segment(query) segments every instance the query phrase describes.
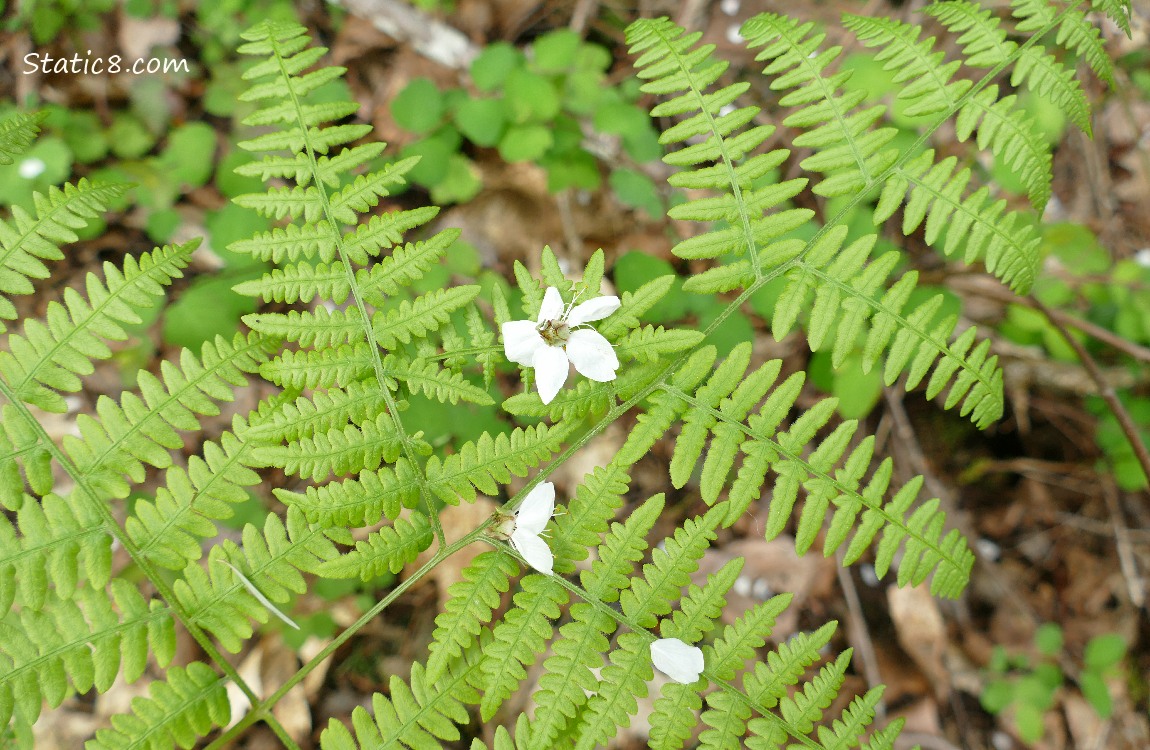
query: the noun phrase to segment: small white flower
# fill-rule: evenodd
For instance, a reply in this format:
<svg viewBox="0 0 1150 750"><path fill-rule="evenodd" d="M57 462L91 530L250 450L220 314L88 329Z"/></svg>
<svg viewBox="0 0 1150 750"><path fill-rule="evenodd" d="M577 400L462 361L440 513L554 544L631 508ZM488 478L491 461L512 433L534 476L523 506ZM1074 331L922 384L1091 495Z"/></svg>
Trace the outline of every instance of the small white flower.
<svg viewBox="0 0 1150 750"><path fill-rule="evenodd" d="M620 308L621 304L617 296L601 296L574 306L564 306L559 291L554 287L547 287L537 321L521 320L504 323L502 329L506 356L509 360L535 369L537 385L543 404L550 403L566 381L570 363L581 375L598 382L612 381L616 376L619 361L610 343L594 329L577 327L607 317Z"/></svg>
<svg viewBox="0 0 1150 750"><path fill-rule="evenodd" d="M655 667L675 681L684 684L693 684L698 680L704 668L704 654L698 647L691 646L676 638L665 638L654 641L650 647L652 661Z"/></svg>
<svg viewBox="0 0 1150 750"><path fill-rule="evenodd" d="M501 539L507 539L531 567L545 574L552 575L554 557L549 547L541 536L554 512L555 504L555 494L554 483L544 481L529 492L514 517L498 516L504 518L491 534Z"/></svg>
<svg viewBox="0 0 1150 750"><path fill-rule="evenodd" d="M33 179L39 176L45 172L47 167L46 163L41 159L34 157L23 159L19 165L18 172L21 177L27 179Z"/></svg>

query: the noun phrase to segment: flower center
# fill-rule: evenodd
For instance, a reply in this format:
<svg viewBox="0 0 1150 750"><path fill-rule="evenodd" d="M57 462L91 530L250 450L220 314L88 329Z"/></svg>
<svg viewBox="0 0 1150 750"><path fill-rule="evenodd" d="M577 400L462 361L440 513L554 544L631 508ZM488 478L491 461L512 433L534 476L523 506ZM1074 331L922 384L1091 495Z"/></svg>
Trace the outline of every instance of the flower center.
<svg viewBox="0 0 1150 750"><path fill-rule="evenodd" d="M570 334L570 327L566 322L561 319L559 320L548 320L542 323L537 329L540 335L547 344L551 346L564 346L568 341Z"/></svg>

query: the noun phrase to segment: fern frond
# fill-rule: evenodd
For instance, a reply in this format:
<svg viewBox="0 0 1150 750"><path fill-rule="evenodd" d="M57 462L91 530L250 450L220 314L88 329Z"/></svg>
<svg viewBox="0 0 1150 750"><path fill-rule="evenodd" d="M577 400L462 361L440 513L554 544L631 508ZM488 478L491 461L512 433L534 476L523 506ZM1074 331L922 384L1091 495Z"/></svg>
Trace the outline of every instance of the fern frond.
<svg viewBox="0 0 1150 750"><path fill-rule="evenodd" d="M17 112L0 121L0 165L6 165L14 163L14 158L25 151L34 141L40 130L40 126L46 117L46 113L40 112Z"/></svg>
<svg viewBox="0 0 1150 750"><path fill-rule="evenodd" d="M478 638L482 624L490 621L492 612L500 604L500 596L508 590L511 577L519 572L518 563L511 557L497 550L490 550L479 554L463 572L462 580L452 585L449 590L451 597L440 614L436 618L436 628L432 635L427 664L427 676L434 681L444 674L453 661L461 656Z"/></svg>
<svg viewBox="0 0 1150 750"><path fill-rule="evenodd" d="M286 314L251 314L244 316L243 322L257 332L305 347L319 349L336 347L347 344L359 344L365 337L363 326L356 308L330 310L321 306L311 311L290 311Z"/></svg>
<svg viewBox="0 0 1150 750"><path fill-rule="evenodd" d="M572 428L569 424L549 426L541 424L494 437L485 432L478 440L464 443L457 453L442 459L432 455L424 468L430 490L447 504L457 504L461 501L474 502L477 490L487 495L497 495L500 484L506 484L514 476L525 477L527 471L556 453Z"/></svg>
<svg viewBox="0 0 1150 750"><path fill-rule="evenodd" d="M568 722L577 717L588 700L588 692L596 689L598 682L591 670L602 666L602 656L609 648L608 638L617 628L616 621L598 607L583 601L571 605L571 621L560 627L560 636L552 644L552 653L544 662L545 674L539 679L539 688L532 698L537 708L530 726L530 747L551 747ZM646 536L664 508L663 495L655 495L631 513L623 524L615 523L600 544L591 568L581 573L581 582L589 601L613 602L619 598L619 593L628 583L631 574L647 549Z"/></svg>
<svg viewBox="0 0 1150 750"><path fill-rule="evenodd" d="M469 303L478 295L480 288L474 285L467 285L438 290L422 295L411 302L404 299L397 308L385 313L377 312L373 320L373 327L378 344L386 349L396 349L399 343L408 344L413 337L422 337L429 331L437 330L450 319L451 313Z"/></svg>
<svg viewBox="0 0 1150 750"><path fill-rule="evenodd" d="M394 674L389 683L390 700L377 692L372 699L373 719L364 708L358 707L352 712L352 722L355 732L354 737L344 725L332 719L320 738L323 750L368 750L385 747L399 747L414 750L442 747L442 743L459 740L460 733L456 725L468 723L467 704L478 703L478 695L469 680L470 671L463 666L444 674L433 681L417 662L412 668L410 685Z"/></svg>
<svg viewBox="0 0 1150 750"><path fill-rule="evenodd" d="M42 436L28 420L25 413L12 404L5 404L0 410L0 504L12 511L18 511L25 502L25 482L35 495L42 497L52 491L54 485L52 452L42 441Z"/></svg>
<svg viewBox="0 0 1150 750"><path fill-rule="evenodd" d="M51 302L44 322L31 318L24 323L23 334L10 334L6 351L0 351L0 375L7 383L13 397L49 411L64 412L68 408L59 392L77 392L81 386L79 377L93 373L92 359L107 359L112 353L100 339L123 340L128 337L123 326L141 322L135 309L151 307L166 285L181 275L199 241L195 240L180 246L167 246L142 255L138 261L128 255L121 270L109 261L104 264L104 282L90 272L86 280L86 297L72 287L65 290L62 303Z"/></svg>
<svg viewBox="0 0 1150 750"><path fill-rule="evenodd" d="M362 378L372 370L372 357L369 345L364 342L354 346L344 345L336 349L285 351L260 367L261 376L283 388L295 390L343 388Z"/></svg>
<svg viewBox="0 0 1150 750"><path fill-rule="evenodd" d="M381 414L374 419L359 425L350 424L343 427L337 427L282 445L261 446L254 451L254 458L264 465L282 468L288 474L320 481L331 475L342 476L379 468L382 462L394 463L402 452L402 443L388 414Z"/></svg>
<svg viewBox="0 0 1150 750"><path fill-rule="evenodd" d="M461 373L455 373L441 368L432 361L418 359L408 360L401 356L389 355L383 359L383 372L398 383L404 383L412 394L421 392L429 398L445 403L455 404L462 401L483 405L495 403L488 393L478 386L473 384Z"/></svg>
<svg viewBox="0 0 1150 750"><path fill-rule="evenodd" d="M858 527L846 555L851 563L874 541L880 527L885 527L877 551L878 569L885 574L899 546L905 544L898 580L920 582L933 572L932 592L954 597L963 589L974 559L958 531L943 534L945 518L934 499L910 511L922 482L918 479L898 490L887 504L881 501L892 477L889 459L880 464L865 487L861 486L873 457L873 439L869 437L847 452L858 423L846 421L817 444L811 443L832 417L836 400L826 399L808 409L785 432L778 429L800 393L803 375L799 372L775 388L757 412L744 421L747 392L757 399L779 373L778 363L764 364L765 375L743 376L749 353L738 348L715 372L711 379L694 394L677 386L714 361L715 349L708 347L696 354L664 390L654 409L668 409L673 416L691 410L671 456L674 475L681 482L691 475L710 431L719 456L731 456L735 446L745 457L730 490L728 523L759 497L768 470L776 473L766 525L767 539L781 534L791 516L801 487L807 492L796 535L796 549L802 554L814 541L825 522L826 510L834 510L823 545L827 556L846 543L851 529ZM726 412L715 403L731 391Z"/></svg>
<svg viewBox="0 0 1150 750"><path fill-rule="evenodd" d="M1097 75L1106 83L1114 86L1113 67L1105 48L1100 29L1092 24L1078 8L1057 7L1044 0L1013 0L1012 5L1012 16L1023 20L1015 27L1022 32L1042 32L1057 24L1058 32L1055 40L1056 44L1083 57Z"/></svg>
<svg viewBox="0 0 1150 750"><path fill-rule="evenodd" d="M410 517L397 519L393 526L382 528L368 535L366 539L355 542L355 549L337 558L326 561L318 568L321 576L333 578L359 578L365 582L383 575L388 572L395 574L400 572L404 566L414 561L419 554L429 548L433 539L432 531L427 517L420 513L413 513Z"/></svg>
<svg viewBox="0 0 1150 750"><path fill-rule="evenodd" d="M72 599L80 587L103 589L111 576L112 540L100 516L90 503L71 503L54 494L49 494L39 501L27 497L17 512L14 523L0 514L0 616L6 615L18 599L22 611L38 611L44 608L49 596L65 599Z"/></svg>
<svg viewBox="0 0 1150 750"><path fill-rule="evenodd" d="M605 745L615 734L619 727L630 726L630 717L638 711L637 699L648 695L647 684L654 676L649 651L650 638L634 633L622 633L617 639L617 646L608 653L609 665L602 669L596 692L588 701L581 725L577 728L578 738L575 750L588 750Z"/></svg>
<svg viewBox="0 0 1150 750"><path fill-rule="evenodd" d="M737 109L726 114L719 113L747 89L749 84L735 84L706 95L702 92L717 80L728 64L710 59L713 44L691 49L701 34L688 34L665 19L639 21L627 30L632 54L641 54L636 64L640 78L648 79L642 88L649 93L678 95L652 109L652 116L692 114L660 137L663 144L692 142L664 158L670 165L694 167L712 161L715 165L698 169L688 179L692 187L708 187L724 191L722 195L690 202L674 209L675 217L701 221L724 219L731 228L686 240L672 249L679 257L716 257L725 253L749 257L731 265L740 271L718 286L710 284L707 271L695 283L701 288L729 290L744 284L744 275L752 280L761 276L765 262L791 246L769 242L808 218L811 213L793 209L766 216L765 211L781 206L785 200L801 191L807 180L799 179L761 189L752 188L752 182L780 163L786 153L759 154L742 160L774 132L773 126L757 126L736 134L756 114L753 108Z"/></svg>
<svg viewBox="0 0 1150 750"><path fill-rule="evenodd" d="M97 730L95 738L86 745L91 750L126 750L139 746L140 738L147 738L150 746L165 746L192 747L200 738L209 734L213 728L226 726L230 719L230 706L224 682L207 666L200 662L192 662L185 668L173 667L167 671L165 680L151 683L148 698L133 699L132 713L115 715L111 718L112 728Z"/></svg>
<svg viewBox="0 0 1150 750"><path fill-rule="evenodd" d="M643 566L643 576L632 579L620 594L620 602L623 612L634 622L645 628L653 628L659 617L670 613L672 601L679 599L682 587L689 583L691 574L697 569L699 560L716 537L715 530L727 513L727 507L717 506L701 518L686 520L674 534L652 552L651 563Z"/></svg>
<svg viewBox="0 0 1150 750"><path fill-rule="evenodd" d="M906 113L909 117L940 114L946 118L957 111L956 135L961 142L967 140L978 124L978 147L990 149L1001 163L1009 165L1026 187L1033 207L1041 209L1050 197L1052 174L1049 148L1034 123L1014 104L1016 97L1010 95L999 102L996 86L990 86L964 101L962 96L971 88L972 82L964 79L951 80L961 61L942 64L943 52L931 52L934 42L933 36L920 42L921 27L901 23L887 18L848 15L844 16L844 26L853 31L867 47L881 47L876 56L886 70L895 71L894 83L908 84L900 90L898 97L909 101ZM962 232L949 232L954 243Z"/></svg>
<svg viewBox="0 0 1150 750"><path fill-rule="evenodd" d="M253 419L242 435L244 439L266 444L297 441L348 424L360 425L384 412L385 404L378 388L363 382L352 382L346 388L315 392L307 396L300 396L293 402L284 402L262 414L259 419Z"/></svg>
<svg viewBox="0 0 1150 750"><path fill-rule="evenodd" d="M370 295L394 295L421 278L442 259L448 249L459 237L460 230L448 228L427 239L395 247L394 251L369 268L357 270L357 282ZM379 217L373 217L372 221L360 228L350 239L353 248L383 240L376 235L383 233L389 241L397 224L376 222ZM407 216L410 212L401 212L397 215ZM433 218L433 214L427 216L426 220Z"/></svg>
<svg viewBox="0 0 1150 750"><path fill-rule="evenodd" d="M743 567L744 560L737 558L728 562L716 573L708 576L705 586L691 585L687 595L680 601L680 609L660 625L661 637L674 637L691 644L700 641L706 632L710 632L721 615L726 602L726 594L730 590ZM651 746L656 750L681 748L694 732L702 702L698 687L669 682L662 687L662 695L655 701L651 723Z"/></svg>
<svg viewBox="0 0 1150 750"><path fill-rule="evenodd" d="M622 466L613 461L604 466L597 467L589 474L585 476L567 505L566 513L555 518L553 535L550 544L555 557L555 570L562 572L572 572L576 563L587 558L591 550L600 543L602 534L606 533L615 514L623 505L623 497L630 483L630 477Z"/></svg>
<svg viewBox="0 0 1150 750"><path fill-rule="evenodd" d="M521 581L522 590L513 597L513 605L494 628L492 642L485 650L479 668L483 678L484 693L480 708L483 721L490 721L503 703L527 677L526 667L534 663L538 655L544 651L553 631L552 623L561 616L561 607L567 603L568 593L554 576L531 574Z"/></svg>
<svg viewBox="0 0 1150 750"><path fill-rule="evenodd" d="M368 526L379 522L381 517L396 519L403 507L414 507L419 498L419 471L406 458L400 457L393 467L384 466L375 471L362 471L356 479L348 479L316 487L308 487L303 494L277 488L273 492L285 505L298 507L309 521L327 527L350 526Z"/></svg>
<svg viewBox="0 0 1150 750"><path fill-rule="evenodd" d="M111 597L101 589L80 588L73 599L57 599L42 610L25 609L10 611L0 622L0 697L0 726L6 726L14 714L18 722L30 725L38 718L43 701L54 708L73 692L84 693L94 688L101 693L106 692L121 673L128 682L138 679L147 665L150 652L161 666L167 666L174 654L176 642L173 618L160 601L145 601L133 584L116 578L111 584Z"/></svg>
<svg viewBox="0 0 1150 750"><path fill-rule="evenodd" d="M82 177L77 184L66 183L63 188L50 187L46 196L36 192L33 197L34 211L30 212L18 205L11 206L11 219L0 221L0 332L6 331L2 321L16 319L16 311L8 296L30 294L33 290L32 280L47 278L49 274L44 262L63 259L60 246L77 241L76 230L86 226L104 212L110 202L123 193L125 186L93 182Z"/></svg>
<svg viewBox="0 0 1150 750"><path fill-rule="evenodd" d="M247 433L247 421L237 415L233 420L233 431L223 433L218 440L204 443L200 454L189 457L187 468L175 465L168 468L153 500L141 498L134 504L132 513L125 521L125 530L142 556L165 568L179 570L201 557L201 541L214 537L219 531L214 521L233 517L232 506L250 498L248 488L258 485L262 479L252 468L259 465L252 457L252 444L238 436Z"/></svg>
<svg viewBox="0 0 1150 750"><path fill-rule="evenodd" d="M309 526L300 511L289 509L286 523L274 514L267 514L262 530L250 524L244 527L241 548L229 539L212 548L207 558L207 572L197 564L188 565L173 587L176 598L192 621L215 636L226 650L236 654L253 634L250 619L264 624L269 616L268 610L247 588L230 566L234 565L265 598L278 606L287 603L293 594L303 593L306 589L302 573L316 573L325 563L338 557L338 552L323 529Z"/></svg>
<svg viewBox="0 0 1150 750"><path fill-rule="evenodd" d="M794 683L791 676L771 669L757 669L745 679L747 692L754 700L769 707L777 704L781 719L771 714L751 720L748 724L749 734L746 738L746 746L754 750L774 750L787 740L787 734L804 736L814 731L814 724L822 718L823 712L836 696L844 678L851 654L849 648L833 662L823 667L813 679L805 683L802 690L791 696L787 696L787 686ZM785 662L780 666L797 666L811 656L808 649L800 658Z"/></svg>
<svg viewBox="0 0 1150 750"><path fill-rule="evenodd" d="M129 490L124 474L136 482L144 481L144 464L166 469L171 463L170 451L184 444L176 430L193 430L199 426L198 416L219 414L218 401L230 401L233 397L233 387L246 384L246 374L254 372L267 354L271 343L253 333L246 337L238 333L230 343L221 337L204 343L199 359L186 349L182 351L179 366L165 360L161 366L161 378L142 371L138 378L139 395L125 391L119 404L104 395L96 403L97 419L82 413L75 420L81 437L65 435L63 448L80 473L88 478L88 482L111 497L126 497Z"/></svg>

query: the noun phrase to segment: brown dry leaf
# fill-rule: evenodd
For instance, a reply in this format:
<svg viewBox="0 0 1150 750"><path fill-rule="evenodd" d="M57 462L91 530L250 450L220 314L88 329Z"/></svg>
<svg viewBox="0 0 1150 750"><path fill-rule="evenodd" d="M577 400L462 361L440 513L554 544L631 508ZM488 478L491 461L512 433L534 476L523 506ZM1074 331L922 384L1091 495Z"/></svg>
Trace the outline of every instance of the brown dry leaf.
<svg viewBox="0 0 1150 750"><path fill-rule="evenodd" d="M119 20L118 43L125 57L129 59L148 58L155 47L168 47L176 44L180 36L180 27L178 19L161 17L149 18L137 18L129 14L122 14Z"/></svg>
<svg viewBox="0 0 1150 750"><path fill-rule="evenodd" d="M488 498L479 495L475 502L446 507L440 511L440 517L447 543L451 544L482 525L500 506ZM441 610L449 598L448 589L455 583L462 580L462 572L476 556L489 547L480 542L470 545L444 560L431 571L427 578L436 584L438 595L438 604ZM414 562L408 565L403 572L404 577L409 576L429 561L434 555L434 549L428 549L419 555Z"/></svg>
<svg viewBox="0 0 1150 750"><path fill-rule="evenodd" d="M941 612L926 585L913 587L891 587L886 591L891 618L895 625L899 643L934 685L936 696L945 697L950 691L949 674L943 662L943 655L946 648L946 631Z"/></svg>
<svg viewBox="0 0 1150 750"><path fill-rule="evenodd" d="M273 707L273 714L287 732L290 737L298 743L302 743L312 732L312 717L306 692L303 684L296 683ZM292 677L300 667L300 662L293 650L286 646L277 634L263 639L261 647L265 652L263 668L263 682L266 693L260 697L265 697L278 689Z"/></svg>
<svg viewBox="0 0 1150 750"><path fill-rule="evenodd" d="M741 539L719 548L707 550L693 581L702 586L707 575L714 573L733 558L744 558L744 566L727 598L727 604L723 612L723 622L731 623L752 607L777 594L792 593L794 597L789 607L778 619L771 638L778 642L796 632L803 602L828 590L835 578L834 561L811 552L800 557L795 551L793 538L783 535L770 541L760 538Z"/></svg>

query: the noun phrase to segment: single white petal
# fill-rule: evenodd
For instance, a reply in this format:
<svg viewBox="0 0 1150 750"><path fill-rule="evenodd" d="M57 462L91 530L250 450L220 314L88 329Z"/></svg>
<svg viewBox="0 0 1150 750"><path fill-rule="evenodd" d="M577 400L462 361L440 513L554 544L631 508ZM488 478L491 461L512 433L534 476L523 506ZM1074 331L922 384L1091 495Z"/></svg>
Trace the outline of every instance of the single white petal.
<svg viewBox="0 0 1150 750"><path fill-rule="evenodd" d="M544 321L551 320L558 320L562 315L564 305L560 294L557 288L553 287L548 287L545 292L544 298L541 305L537 322L541 325Z"/></svg>
<svg viewBox="0 0 1150 750"><path fill-rule="evenodd" d="M555 491L554 484L550 482L544 482L532 489L520 506L516 516L516 528L537 535L544 530L553 514L555 507Z"/></svg>
<svg viewBox="0 0 1150 750"><path fill-rule="evenodd" d="M566 345L566 354L579 373L594 381L605 382L615 379L619 361L613 348L606 338L592 329L585 328L572 330Z"/></svg>
<svg viewBox="0 0 1150 750"><path fill-rule="evenodd" d="M540 572L549 575L553 573L553 564L554 556L547 544L540 536L525 531L518 527L511 537L511 543L530 566Z"/></svg>
<svg viewBox="0 0 1150 750"><path fill-rule="evenodd" d="M602 319L610 315L620 308L621 302L617 296L603 296L589 300L578 305L572 310L568 318L569 324L573 326Z"/></svg>
<svg viewBox="0 0 1150 750"><path fill-rule="evenodd" d="M502 331L506 357L511 361L521 365L532 366L535 353L539 348L547 346L542 337L536 329L536 324L529 320L508 321L502 325Z"/></svg>
<svg viewBox="0 0 1150 750"><path fill-rule="evenodd" d="M545 405L550 403L563 385L568 375L569 369L569 361L563 349L546 345L536 350L532 364L535 370L537 387L542 401Z"/></svg>
<svg viewBox="0 0 1150 750"><path fill-rule="evenodd" d="M698 680L704 668L704 657L702 651L697 647L691 646L676 638L654 640L650 648L652 661L655 667L675 681L684 684L693 684Z"/></svg>

